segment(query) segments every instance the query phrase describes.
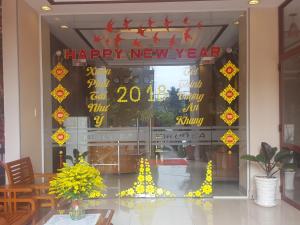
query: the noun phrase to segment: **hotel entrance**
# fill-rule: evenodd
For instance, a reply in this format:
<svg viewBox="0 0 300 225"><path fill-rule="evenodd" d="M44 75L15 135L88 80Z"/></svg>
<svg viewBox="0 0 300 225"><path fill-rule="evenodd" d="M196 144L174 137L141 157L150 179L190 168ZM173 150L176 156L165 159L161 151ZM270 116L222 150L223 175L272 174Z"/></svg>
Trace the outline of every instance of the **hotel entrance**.
<svg viewBox="0 0 300 225"><path fill-rule="evenodd" d="M216 12L168 13L116 15L62 15L42 17L44 131L44 163L46 171L56 171L65 162L72 164L77 163L79 155L100 171L107 187L106 191L107 197L191 197L202 198L217 196L245 196L247 192L247 171L245 162L240 161L240 155L247 152L246 99L247 88L246 57L246 17L244 12Z"/></svg>

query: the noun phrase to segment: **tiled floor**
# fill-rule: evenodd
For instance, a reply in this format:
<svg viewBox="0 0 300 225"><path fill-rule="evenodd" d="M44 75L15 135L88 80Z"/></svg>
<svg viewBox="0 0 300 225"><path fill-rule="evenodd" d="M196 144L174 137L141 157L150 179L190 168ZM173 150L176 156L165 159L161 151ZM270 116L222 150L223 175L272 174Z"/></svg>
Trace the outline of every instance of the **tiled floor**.
<svg viewBox="0 0 300 225"><path fill-rule="evenodd" d="M221 199L203 200L176 198L174 199L107 199L99 201L91 202L89 207L96 208L111 208L115 209L115 214L113 220L113 225L300 225L300 211L292 207L283 201L279 201L277 206L272 208L265 208L258 206L251 200L227 200Z"/></svg>

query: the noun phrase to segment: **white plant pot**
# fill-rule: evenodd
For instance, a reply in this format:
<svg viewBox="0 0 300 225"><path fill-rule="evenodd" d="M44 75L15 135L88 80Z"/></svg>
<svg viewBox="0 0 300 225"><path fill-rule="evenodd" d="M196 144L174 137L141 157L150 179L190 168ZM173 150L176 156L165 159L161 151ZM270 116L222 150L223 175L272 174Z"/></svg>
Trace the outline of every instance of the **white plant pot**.
<svg viewBox="0 0 300 225"><path fill-rule="evenodd" d="M295 174L297 172L293 171L284 171L285 185L285 190L294 190L294 186Z"/></svg>
<svg viewBox="0 0 300 225"><path fill-rule="evenodd" d="M278 178L271 178L256 176L255 178L257 194L257 198L255 202L259 205L266 207L272 207L276 205L276 192L277 188Z"/></svg>

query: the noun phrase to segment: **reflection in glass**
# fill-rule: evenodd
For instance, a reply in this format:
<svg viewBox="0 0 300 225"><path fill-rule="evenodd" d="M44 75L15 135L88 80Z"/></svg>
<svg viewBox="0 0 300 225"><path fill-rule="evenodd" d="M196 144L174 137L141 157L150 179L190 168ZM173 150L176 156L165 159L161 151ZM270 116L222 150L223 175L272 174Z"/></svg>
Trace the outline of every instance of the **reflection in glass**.
<svg viewBox="0 0 300 225"><path fill-rule="evenodd" d="M300 204L300 153L294 152L293 154L293 158L290 162L295 164L295 169L290 169L283 172L284 174L284 193L287 198L297 203L298 204Z"/></svg>

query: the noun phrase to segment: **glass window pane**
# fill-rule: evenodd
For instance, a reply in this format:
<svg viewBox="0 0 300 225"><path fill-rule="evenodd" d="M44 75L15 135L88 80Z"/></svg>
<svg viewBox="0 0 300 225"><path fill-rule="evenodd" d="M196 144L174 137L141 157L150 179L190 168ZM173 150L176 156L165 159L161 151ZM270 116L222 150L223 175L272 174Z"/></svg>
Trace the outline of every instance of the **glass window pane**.
<svg viewBox="0 0 300 225"><path fill-rule="evenodd" d="M137 197L166 197L175 196L211 197L212 195L237 196L246 195L247 179L246 161L240 161L240 155L247 153L246 120L246 79L246 17L240 12L226 12L206 13L175 13L166 15L162 13L122 15L112 15L111 20L105 15L43 16L44 87L45 167L49 170L56 170L62 160L72 158L76 162L76 149L82 154L86 152L87 156L86 160L100 170L106 184L108 197L114 197L119 194ZM61 29L57 21L69 23L69 29ZM239 18L240 24L234 23Z"/></svg>
<svg viewBox="0 0 300 225"><path fill-rule="evenodd" d="M300 82L300 56L298 55L293 57L292 57L287 60L283 62L282 67L281 79L282 91L281 96L282 94L282 98L283 132L283 141L285 144L300 145L300 120L299 116L300 110L300 98L299 100L300 92L299 88Z"/></svg>
<svg viewBox="0 0 300 225"><path fill-rule="evenodd" d="M283 36L283 46L284 52L300 46L300 2L297 0L292 0L283 10L283 32L282 30Z"/></svg>

